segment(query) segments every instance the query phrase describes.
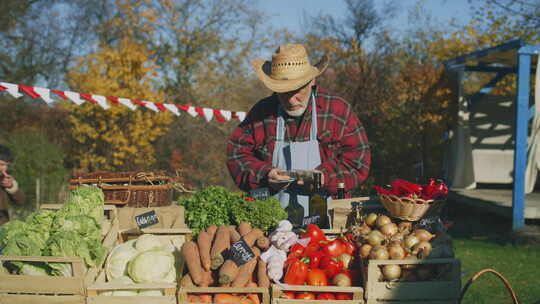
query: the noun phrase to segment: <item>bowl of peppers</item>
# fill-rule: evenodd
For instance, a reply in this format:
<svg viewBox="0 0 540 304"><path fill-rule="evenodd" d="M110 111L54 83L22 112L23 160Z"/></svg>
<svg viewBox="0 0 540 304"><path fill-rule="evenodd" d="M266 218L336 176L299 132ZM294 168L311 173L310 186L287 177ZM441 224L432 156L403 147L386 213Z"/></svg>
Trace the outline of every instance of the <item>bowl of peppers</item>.
<svg viewBox="0 0 540 304"><path fill-rule="evenodd" d="M448 188L446 184L440 180L432 178L424 185L418 184L407 181L403 179L394 179L391 184L384 187L378 186L373 187L378 194L381 202L385 208L392 216L403 220L412 221L417 221L428 214L433 215L438 215L442 206L446 200L448 193Z"/></svg>

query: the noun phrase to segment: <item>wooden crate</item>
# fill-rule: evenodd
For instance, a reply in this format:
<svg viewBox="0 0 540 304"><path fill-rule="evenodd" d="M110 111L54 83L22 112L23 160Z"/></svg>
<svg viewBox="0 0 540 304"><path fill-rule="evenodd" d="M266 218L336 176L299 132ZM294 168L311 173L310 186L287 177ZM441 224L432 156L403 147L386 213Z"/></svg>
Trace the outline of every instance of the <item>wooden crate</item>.
<svg viewBox="0 0 540 304"><path fill-rule="evenodd" d="M370 212L377 212L384 209L381 203L377 199L373 199L369 197L353 197L355 198L341 199L337 199L329 201L328 209L330 217L330 228L339 230L349 228L354 223L354 219L357 214L353 211L360 207L361 212L366 214Z"/></svg>
<svg viewBox="0 0 540 304"><path fill-rule="evenodd" d="M306 286L280 285L274 284L272 287L272 304L333 304L337 303L352 304L360 304L364 303L364 291L362 287L350 287L328 286L312 286L304 285ZM307 292L320 293L325 292L334 293L338 292L347 293L353 293L353 300L311 300L289 299L282 298L282 294L287 291L300 292Z"/></svg>
<svg viewBox="0 0 540 304"><path fill-rule="evenodd" d="M258 287L191 287L187 288L182 286L178 291L178 303L185 304L183 303L197 304L192 302L188 302L188 294L216 294L220 293L239 294L259 294L261 299L261 304L270 304L270 294L268 288Z"/></svg>
<svg viewBox="0 0 540 304"><path fill-rule="evenodd" d="M87 286L87 304L141 304L145 303L166 304L177 304L177 283L135 284L112 284L106 281L106 276L104 266L99 272L94 283ZM179 282L184 264L180 252L181 247L186 240L190 240L192 233L190 229L183 228L165 229L149 229L151 228L140 231L126 230L118 232L118 243L122 243L130 239L135 238L143 234L153 234L165 240L172 240L176 249L175 255L180 262L177 269L177 282ZM164 296L112 296L100 295L100 293L108 291L114 291L117 290L161 290Z"/></svg>
<svg viewBox="0 0 540 304"><path fill-rule="evenodd" d="M457 303L460 295L461 287L460 262L458 259L447 258L443 259L405 260L368 260L364 266L362 273L364 277L365 290L367 303L381 303L398 301L400 303ZM388 264L409 265L433 265L441 267L447 267L447 271L432 280L426 281L402 282L404 281L389 282L379 281L382 276L380 267Z"/></svg>
<svg viewBox="0 0 540 304"><path fill-rule="evenodd" d="M0 262L12 261L35 262L61 262L70 264L73 270L73 276L69 277L51 276L40 276L0 274L0 303L51 304L86 304L85 287L94 281L102 265L91 268L85 271L84 262L81 258L75 257L18 256L0 256ZM116 217L114 207L110 208L106 208L106 220L103 222L110 222L110 224L102 225L105 229L103 235L104 235L102 243L108 252L110 251L116 242L118 231L118 221ZM42 209L49 209L56 210L63 205L54 204L42 206Z"/></svg>

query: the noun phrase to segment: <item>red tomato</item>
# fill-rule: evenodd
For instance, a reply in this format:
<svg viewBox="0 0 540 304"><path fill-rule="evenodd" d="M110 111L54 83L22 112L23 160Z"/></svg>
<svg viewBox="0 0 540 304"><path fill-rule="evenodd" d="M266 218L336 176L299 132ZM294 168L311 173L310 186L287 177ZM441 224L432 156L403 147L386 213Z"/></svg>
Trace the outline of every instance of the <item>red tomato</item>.
<svg viewBox="0 0 540 304"><path fill-rule="evenodd" d="M352 300L352 294L350 293L336 293L336 300Z"/></svg>
<svg viewBox="0 0 540 304"><path fill-rule="evenodd" d="M307 279L307 284L313 286L326 286L328 285L328 281L326 275L324 271L320 269L312 269L308 272Z"/></svg>
<svg viewBox="0 0 540 304"><path fill-rule="evenodd" d="M295 299L311 300L315 300L316 298L314 294L309 292L302 292L297 294Z"/></svg>
<svg viewBox="0 0 540 304"><path fill-rule="evenodd" d="M331 293L319 293L316 298L316 300L334 300L337 298Z"/></svg>
<svg viewBox="0 0 540 304"><path fill-rule="evenodd" d="M325 254L332 257L336 257L344 253L346 253L346 249L344 244L340 239L336 239L334 240L329 242L322 247Z"/></svg>
<svg viewBox="0 0 540 304"><path fill-rule="evenodd" d="M345 253L346 253L352 256L355 256L356 248L356 247L352 242L345 239L343 239L342 242L344 244L345 248Z"/></svg>
<svg viewBox="0 0 540 304"><path fill-rule="evenodd" d="M296 295L295 292L291 291L286 291L282 294L281 298L290 299L295 299Z"/></svg>

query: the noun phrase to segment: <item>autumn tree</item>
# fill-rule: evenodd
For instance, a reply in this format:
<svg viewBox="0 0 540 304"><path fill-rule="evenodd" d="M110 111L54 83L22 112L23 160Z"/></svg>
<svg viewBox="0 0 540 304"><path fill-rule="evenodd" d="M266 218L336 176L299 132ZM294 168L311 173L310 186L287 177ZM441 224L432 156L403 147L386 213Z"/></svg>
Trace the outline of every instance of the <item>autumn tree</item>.
<svg viewBox="0 0 540 304"><path fill-rule="evenodd" d="M78 63L67 75L70 87L79 92L90 92L96 94L160 102L164 101L164 95L159 90L156 80L156 65L144 39L153 33L149 24L156 18L152 11L142 8L142 1L115 1L119 13L102 26L110 28L116 39L100 42L97 52L79 59ZM62 106L71 111L68 120L71 126L70 131L74 142L70 149L70 156L77 168L85 170L114 170L148 168L156 161L154 144L157 139L167 132L171 119L171 113L156 113L146 109L138 108L133 111L122 105L112 104L110 109L105 110L96 105L87 103L78 106L65 102Z"/></svg>

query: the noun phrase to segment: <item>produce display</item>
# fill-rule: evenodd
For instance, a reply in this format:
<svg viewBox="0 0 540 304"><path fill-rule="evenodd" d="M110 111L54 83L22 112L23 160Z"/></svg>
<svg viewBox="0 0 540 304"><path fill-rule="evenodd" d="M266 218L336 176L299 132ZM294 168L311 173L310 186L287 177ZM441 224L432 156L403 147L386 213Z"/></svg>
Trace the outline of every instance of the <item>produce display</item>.
<svg viewBox="0 0 540 304"><path fill-rule="evenodd" d="M238 226L230 225L224 225L220 226L212 225L205 230L200 232L195 240L186 242L182 247L182 252L187 270L180 282L180 287L270 287L270 282L266 270L265 263L260 259L261 251L268 248L270 241L261 229L251 227L250 223L242 222ZM256 304L262 301L257 294L232 294L223 292L212 295L208 294L193 294L188 296L189 302L204 303L235 303ZM246 247L240 247L239 252L245 253L250 251L253 254L236 261L234 254L236 246L241 243Z"/></svg>
<svg viewBox="0 0 540 304"><path fill-rule="evenodd" d="M23 221L11 221L0 227L0 251L2 255L21 256L42 256L79 257L83 258L86 267L92 267L102 264L106 252L101 243L101 225L104 215L104 195L100 188L89 186L80 186L71 192L66 203L57 211L41 210L30 215ZM11 274L32 275L73 276L71 266L66 263L24 262L5 262L4 266Z"/></svg>
<svg viewBox="0 0 540 304"><path fill-rule="evenodd" d="M105 267L105 271L108 283L130 284L175 283L177 276L177 269L180 262L176 257L177 248L177 244L172 243L170 239L163 238L150 234L143 234L137 238L118 245L112 249L106 261ZM132 289L130 290L116 290L102 292L98 295L111 296L160 296L164 293L160 290L142 290Z"/></svg>
<svg viewBox="0 0 540 304"><path fill-rule="evenodd" d="M267 231L276 226L279 221L287 218L287 214L280 205L279 201L273 197L263 200L255 200L243 193L237 193L231 192L222 187L216 186L210 186L201 190L186 198L180 199L179 204L185 207L185 218L186 222L195 235L213 225L238 225L243 222L249 222L255 228Z"/></svg>

